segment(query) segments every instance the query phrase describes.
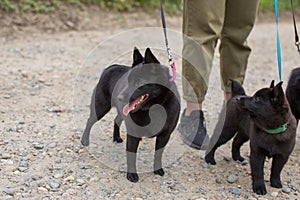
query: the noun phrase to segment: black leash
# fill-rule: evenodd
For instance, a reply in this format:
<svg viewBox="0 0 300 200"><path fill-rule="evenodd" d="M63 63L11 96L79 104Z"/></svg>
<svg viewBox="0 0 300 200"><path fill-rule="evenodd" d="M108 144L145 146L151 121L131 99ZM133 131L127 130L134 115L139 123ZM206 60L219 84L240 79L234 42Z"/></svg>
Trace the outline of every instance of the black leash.
<svg viewBox="0 0 300 200"><path fill-rule="evenodd" d="M293 16L293 20L295 35L295 44L297 48L298 53L300 54L300 43L298 34L297 29L295 17L295 13L294 9L293 2L294 1L290 0L291 4L292 12Z"/></svg>
<svg viewBox="0 0 300 200"><path fill-rule="evenodd" d="M165 16L163 8L163 0L161 0L161 6L160 4L161 10L161 15L162 23L165 39L166 49L167 47L168 59L169 65L171 66L173 74L172 78L170 80L171 82L175 80L176 76L176 70L175 63L173 61L173 57L170 49L169 46L167 35L167 31L166 24Z"/></svg>

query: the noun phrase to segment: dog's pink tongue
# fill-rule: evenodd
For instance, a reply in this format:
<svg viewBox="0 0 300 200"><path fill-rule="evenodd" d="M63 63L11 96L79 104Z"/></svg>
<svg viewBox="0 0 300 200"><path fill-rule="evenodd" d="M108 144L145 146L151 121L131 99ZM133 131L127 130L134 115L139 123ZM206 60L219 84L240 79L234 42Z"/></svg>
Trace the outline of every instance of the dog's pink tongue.
<svg viewBox="0 0 300 200"><path fill-rule="evenodd" d="M128 104L124 106L123 109L123 113L126 117L130 112L130 111L134 110L133 109L132 105L131 107L130 104Z"/></svg>
<svg viewBox="0 0 300 200"><path fill-rule="evenodd" d="M126 116L132 111L136 108L135 107L136 104L139 100L139 98L137 99L131 103L126 104L123 108L123 114Z"/></svg>

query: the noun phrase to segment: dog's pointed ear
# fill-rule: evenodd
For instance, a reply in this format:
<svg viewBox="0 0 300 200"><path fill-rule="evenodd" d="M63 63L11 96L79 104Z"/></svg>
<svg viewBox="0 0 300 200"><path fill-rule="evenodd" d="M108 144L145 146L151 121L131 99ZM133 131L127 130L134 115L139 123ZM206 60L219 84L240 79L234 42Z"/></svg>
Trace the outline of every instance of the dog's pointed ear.
<svg viewBox="0 0 300 200"><path fill-rule="evenodd" d="M271 93L271 102L274 103L281 105L283 105L285 101L285 97L284 92L282 86L283 82L281 80L277 85L272 88Z"/></svg>
<svg viewBox="0 0 300 200"><path fill-rule="evenodd" d="M232 83L231 85L232 93L232 97L239 95L246 95L245 91L241 84L238 82L234 80L230 79Z"/></svg>
<svg viewBox="0 0 300 200"><path fill-rule="evenodd" d="M132 66L135 66L143 62L144 59L142 55L139 50L135 47L134 46L133 57L133 62Z"/></svg>
<svg viewBox="0 0 300 200"><path fill-rule="evenodd" d="M270 88L274 88L275 84L275 82L276 81L272 80L270 86Z"/></svg>
<svg viewBox="0 0 300 200"><path fill-rule="evenodd" d="M153 54L150 49L151 48L147 48L145 52L145 64L155 63L159 64L160 63L157 59Z"/></svg>

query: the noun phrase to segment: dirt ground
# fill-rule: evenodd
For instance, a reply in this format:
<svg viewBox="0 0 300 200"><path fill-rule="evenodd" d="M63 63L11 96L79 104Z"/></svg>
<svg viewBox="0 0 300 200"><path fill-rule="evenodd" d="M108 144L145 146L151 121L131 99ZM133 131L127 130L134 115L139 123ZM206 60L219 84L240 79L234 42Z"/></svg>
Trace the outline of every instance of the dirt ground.
<svg viewBox="0 0 300 200"><path fill-rule="evenodd" d="M157 10L153 16L140 12L125 13L111 13L94 8L84 9L77 8L69 10L67 8L58 14L42 15L26 14L21 16L17 15L0 13L0 159L0 199L183 199L300 199L300 139L298 130L296 146L282 173L283 189L277 189L269 187L270 161L265 162L265 178L268 192L267 196L258 196L252 193L249 165L241 165L230 158L230 142L219 149L216 154L217 166L208 166L203 159L204 151L193 150L182 143L177 131L174 132L165 154L164 162L166 175L162 177L156 176L151 172L153 139L145 139L141 145L138 169L140 173L140 182L133 184L126 180L124 160L125 144L112 144L112 129L113 111L100 121L92 132L92 144L88 151L80 147L80 137L87 117L91 91L101 72L97 62L118 62L131 65L131 56L129 51L120 55L118 50L127 43L123 41L117 42L113 38L122 38L120 33L132 34L140 33L132 28L160 27L160 19ZM260 87L268 86L273 78L278 81L275 38L275 24L269 15L260 16L249 39L249 43L253 50L250 59L245 84L246 91L251 94ZM280 32L282 49L283 79L285 87L291 70L299 65L299 55L296 51L293 41L294 36L293 27L287 13L280 24ZM218 66L219 56L217 50L205 105L208 132L211 136L222 105ZM181 32L181 17L167 17L168 27L175 32ZM181 67L180 57L176 54L175 59L180 73L176 82L181 90L180 72ZM248 143L243 146L243 155L249 159L249 147ZM163 51L155 50L162 62L166 61L166 56ZM146 40L142 34L134 37L137 41ZM152 47L156 41L147 40L145 43ZM127 49L132 49L138 42L129 45ZM122 126L122 136L125 137L125 128ZM232 184L227 181L233 177L235 179ZM170 38L170 44L174 44L174 39ZM180 49L172 50L180 52Z"/></svg>

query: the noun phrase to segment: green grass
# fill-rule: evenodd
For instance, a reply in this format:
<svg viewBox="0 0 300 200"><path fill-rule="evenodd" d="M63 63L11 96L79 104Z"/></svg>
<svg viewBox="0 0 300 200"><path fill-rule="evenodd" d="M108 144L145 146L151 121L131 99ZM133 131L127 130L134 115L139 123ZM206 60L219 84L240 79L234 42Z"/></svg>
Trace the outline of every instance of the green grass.
<svg viewBox="0 0 300 200"><path fill-rule="evenodd" d="M0 0L0 9L6 12L15 12L13 11L24 12L43 13L52 12L58 10L60 5L65 4L95 5L101 7L105 9L117 11L129 11L135 8L142 8L150 13L154 8L159 8L160 4L160 0ZM172 14L177 14L181 13L182 9L182 0L165 0L165 6L167 11ZM260 0L260 11L273 11L274 4L274 0ZM286 10L290 9L290 0L279 0L279 8L282 10ZM300 7L300 0L293 0L295 7Z"/></svg>
<svg viewBox="0 0 300 200"><path fill-rule="evenodd" d="M274 0L260 0L259 10L264 12L273 11L274 9ZM278 5L280 10L290 10L291 8L290 0L278 0ZM293 5L297 8L299 8L300 6L300 0L293 0Z"/></svg>

